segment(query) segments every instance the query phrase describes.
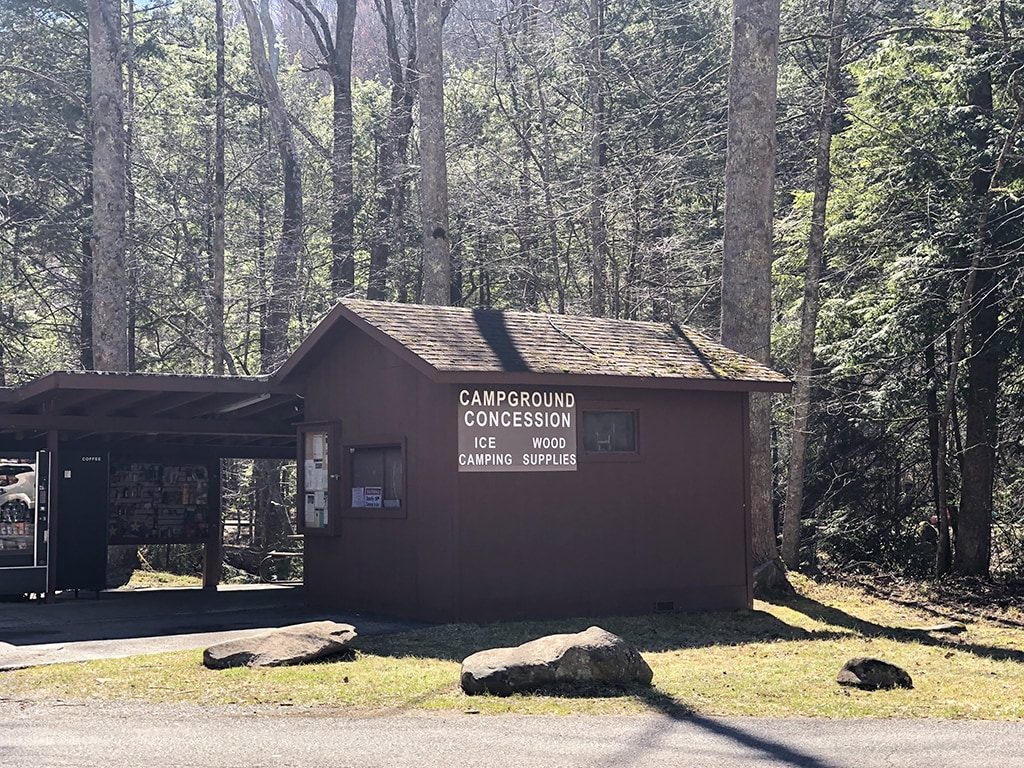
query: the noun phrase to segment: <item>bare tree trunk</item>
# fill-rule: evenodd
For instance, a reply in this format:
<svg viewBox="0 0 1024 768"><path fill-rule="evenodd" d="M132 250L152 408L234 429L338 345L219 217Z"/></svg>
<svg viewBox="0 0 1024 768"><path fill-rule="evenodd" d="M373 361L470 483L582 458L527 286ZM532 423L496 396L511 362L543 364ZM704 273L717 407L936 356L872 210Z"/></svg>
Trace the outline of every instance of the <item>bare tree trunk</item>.
<svg viewBox="0 0 1024 768"><path fill-rule="evenodd" d="M988 219L993 199L993 182L1013 147L1010 135L995 168L988 166L986 156L992 137L988 128L993 108L992 76L990 70L981 67L972 77L968 91L968 102L977 118L970 136L978 154L977 166L971 177L972 188L980 205L975 253L981 252L971 298L972 313L965 329L970 338L971 353L967 362L968 385L966 395L966 441L961 456L962 478L960 510L957 515L956 548L953 566L956 572L966 575L988 576L991 558L991 534L998 425L997 409L1001 355L998 343L1001 307L997 261L989 251ZM1010 87L1020 109L1024 109L1018 85ZM978 54L985 53L985 43L978 42ZM1019 114L1013 131L1019 128Z"/></svg>
<svg viewBox="0 0 1024 768"><path fill-rule="evenodd" d="M843 28L845 23L845 0L832 0L829 50L824 80L822 102L819 114L811 224L806 260L804 292L793 405L792 444L789 466L782 545L783 559L788 568L795 569L799 566L799 550L809 417L810 413L815 339L820 299L820 279L823 265L827 203L831 184L831 149L835 114L839 104L837 93L840 82Z"/></svg>
<svg viewBox="0 0 1024 768"><path fill-rule="evenodd" d="M351 85L353 38L356 9L356 0L336 0L335 34L330 62L333 97L332 198L332 288L335 296L351 294L355 283L354 238L355 210L353 192L353 122Z"/></svg>
<svg viewBox="0 0 1024 768"><path fill-rule="evenodd" d="M409 138L413 123L412 114L415 97L415 85L417 54L416 16L411 0L404 0L406 57L404 63L401 56L396 18L391 0L377 0L377 10L385 32L386 49L391 83L389 110L379 142L378 183L381 189L375 215L375 224L371 242L369 275L367 293L368 299L383 299L387 297L388 270L398 261L397 268L405 275L405 265L402 257L405 204L405 176ZM404 298L406 278L398 279L400 301Z"/></svg>
<svg viewBox="0 0 1024 768"><path fill-rule="evenodd" d="M124 371L129 369L128 310L128 293L125 261L127 249L126 218L128 199L126 160L125 103L122 69L121 13L120 0L89 0L88 8L91 85L92 169L92 232L88 254L92 262L91 280L83 291L83 296L91 296L91 344L92 362L97 370ZM107 548L107 580L110 587L126 583L138 561L137 547L131 546Z"/></svg>
<svg viewBox="0 0 1024 768"><path fill-rule="evenodd" d="M535 106L534 82L528 69L532 62L535 46L535 32L537 11L536 0L518 0L515 35L518 39L517 48L522 61L514 61L512 53L506 45L505 57L510 81L513 85L513 103L521 117L517 130L520 151L518 187L520 200L517 209L517 221L516 225L519 255L518 262L517 289L520 307L536 311L539 305L540 281L538 253L537 212L534 204L533 193L534 134Z"/></svg>
<svg viewBox="0 0 1024 768"><path fill-rule="evenodd" d="M451 277L446 156L445 147L442 34L445 14L442 0L418 0L416 7L418 42L418 56L417 61L420 114L419 140L421 169L420 193L421 205L423 261L423 301L428 304L449 305L451 300Z"/></svg>
<svg viewBox="0 0 1024 768"><path fill-rule="evenodd" d="M966 430L959 510L953 521L956 525L954 570L961 575L987 576L990 568L994 481L997 461L998 425L997 408L1001 357L998 342L1000 303L995 267L981 267L977 276L973 295L974 312L970 319L969 330L971 353L967 361Z"/></svg>
<svg viewBox="0 0 1024 768"><path fill-rule="evenodd" d="M775 133L779 0L734 0L729 88L728 147L725 176L725 215L722 274L721 331L723 343L761 362L769 362L771 334L771 283L773 198L776 144ZM771 399L768 394L754 393L750 397L750 477L753 560L759 566L779 559L772 508Z"/></svg>
<svg viewBox="0 0 1024 768"><path fill-rule="evenodd" d="M953 566L957 573L976 576L988 576L991 558L991 533L998 425L997 408L1000 366L999 331L1000 300L999 279L995 258L990 254L980 261L972 298L973 310L967 329L971 351L967 361L966 428L965 448L961 455L962 468L960 509L957 515L956 545ZM993 105L992 75L989 69L981 68L973 74L968 89L968 102L976 118L969 134L978 156L977 166L971 177L975 199L984 203L992 180L986 157L992 137L990 128ZM977 54L986 53L985 43L979 43ZM976 236L988 239L988 231L979 231Z"/></svg>
<svg viewBox="0 0 1024 768"><path fill-rule="evenodd" d="M134 0L127 0L127 41L125 63L127 110L125 124L126 234L126 255L125 260L127 289L127 370L132 371L137 370L137 331L139 284L139 267L136 240L136 190L134 180L133 154L134 148L136 87L135 78L135 18L136 10Z"/></svg>
<svg viewBox="0 0 1024 768"><path fill-rule="evenodd" d="M82 265L79 275L79 314L80 318L79 337L79 356L81 368L91 371L94 367L93 344L93 293L92 289L93 277L93 262L91 233L82 232L81 242ZM90 177L83 192L82 207L91 219L92 201L92 185Z"/></svg>
<svg viewBox="0 0 1024 768"><path fill-rule="evenodd" d="M284 200L281 235L271 271L264 343L261 358L261 371L269 372L282 362L287 352L287 330L296 291L296 270L302 246L303 225L301 164L284 103L271 64L259 17L251 0L239 0L248 31L253 62L267 106L272 131L282 165Z"/></svg>
<svg viewBox="0 0 1024 768"><path fill-rule="evenodd" d="M928 388L926 396L928 432L928 441L933 497L937 520L940 510L937 490L939 484L938 479L939 437L938 373L934 337L932 336L925 347L924 353L928 379Z"/></svg>
<svg viewBox="0 0 1024 768"><path fill-rule="evenodd" d="M352 294L355 282L354 237L353 157L352 66L353 37L356 14L356 0L336 0L334 29L332 34L329 21L314 0L288 0L301 16L307 32L311 35L322 57L321 68L327 71L331 79L333 100L332 115L333 141L331 155L332 187L332 207L331 240L332 258L330 271L332 292L336 296ZM268 26L269 12L264 19L264 28Z"/></svg>
<svg viewBox="0 0 1024 768"><path fill-rule="evenodd" d="M93 191L91 253L93 265L92 286L92 340L93 362L98 370L124 371L128 367L125 257L126 253L126 195L124 101L122 66L120 0L88 0L89 42L91 81L91 106Z"/></svg>
<svg viewBox="0 0 1024 768"><path fill-rule="evenodd" d="M223 0L215 0L215 44L216 52L213 198L212 203L212 237L210 257L208 303L210 335L210 350L212 358L212 372L216 375L224 375L226 354L224 309L225 301L225 127L225 31Z"/></svg>
<svg viewBox="0 0 1024 768"><path fill-rule="evenodd" d="M607 275L609 254L604 205L606 193L605 167L607 163L607 131L605 110L604 57L604 0L589 0L588 11L589 35L589 56L587 78L588 103L591 115L590 146L590 202L588 218L591 258L591 315L600 316L607 314Z"/></svg>
<svg viewBox="0 0 1024 768"><path fill-rule="evenodd" d="M955 409L956 387L959 365L963 356L966 327L975 297L979 270L988 250L988 233L992 204L995 193L995 184L1013 150L1018 132L1024 117L1024 99L1015 86L1013 93L1018 107L1013 124L1007 134L997 159L990 172L983 168L985 190L979 203L972 256L954 324L954 330L949 359L949 372L944 402L939 418L939 445L938 470L939 544L936 557L936 574L940 576L948 572L951 560L950 554L949 523L946 513L949 507L946 473L947 451L949 425ZM970 554L987 556L987 543L984 549ZM976 189L982 185L975 179ZM970 565L977 563L964 563L965 568Z"/></svg>

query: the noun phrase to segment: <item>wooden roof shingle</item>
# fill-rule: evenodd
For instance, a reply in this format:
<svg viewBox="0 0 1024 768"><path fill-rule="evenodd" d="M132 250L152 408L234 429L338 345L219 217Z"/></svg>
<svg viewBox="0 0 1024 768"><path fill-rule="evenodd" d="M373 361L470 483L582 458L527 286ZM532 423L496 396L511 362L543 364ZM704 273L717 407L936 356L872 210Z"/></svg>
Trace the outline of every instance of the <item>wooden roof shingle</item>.
<svg viewBox="0 0 1024 768"><path fill-rule="evenodd" d="M664 322L646 322L582 316L477 309L345 299L320 324L330 326L342 316L377 337L412 354L431 370L443 374L527 374L535 376L590 376L663 382L713 382L751 385L737 388L787 391L791 383L785 376L752 359L727 348L697 331ZM287 375L320 337L316 330L281 370L281 375Z"/></svg>

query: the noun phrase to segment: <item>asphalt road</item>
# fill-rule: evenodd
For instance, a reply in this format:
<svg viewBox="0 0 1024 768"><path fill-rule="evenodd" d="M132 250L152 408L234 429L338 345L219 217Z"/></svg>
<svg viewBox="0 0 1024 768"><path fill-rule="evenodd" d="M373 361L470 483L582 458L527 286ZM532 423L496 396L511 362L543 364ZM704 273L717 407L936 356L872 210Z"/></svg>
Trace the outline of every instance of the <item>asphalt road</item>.
<svg viewBox="0 0 1024 768"><path fill-rule="evenodd" d="M352 716L326 711L295 711L279 708L200 708L189 705L152 705L117 703L63 704L3 701L0 688L0 765L10 768L138 768L146 765L161 768L342 768L427 766L440 768L586 766L701 768L879 768L887 765L902 768L1011 768L1024 765L1024 723L874 720L842 721L640 716L606 717L542 717L459 715Z"/></svg>

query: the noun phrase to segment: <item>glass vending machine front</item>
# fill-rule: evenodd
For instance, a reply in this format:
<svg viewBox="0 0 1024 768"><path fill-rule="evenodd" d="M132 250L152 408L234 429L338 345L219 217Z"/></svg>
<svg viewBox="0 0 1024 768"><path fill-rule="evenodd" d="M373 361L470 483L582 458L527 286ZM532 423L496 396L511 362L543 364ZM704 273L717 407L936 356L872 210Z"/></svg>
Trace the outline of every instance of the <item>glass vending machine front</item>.
<svg viewBox="0 0 1024 768"><path fill-rule="evenodd" d="M36 565L37 554L36 549L37 518L36 489L36 462L0 459L0 568L30 567Z"/></svg>

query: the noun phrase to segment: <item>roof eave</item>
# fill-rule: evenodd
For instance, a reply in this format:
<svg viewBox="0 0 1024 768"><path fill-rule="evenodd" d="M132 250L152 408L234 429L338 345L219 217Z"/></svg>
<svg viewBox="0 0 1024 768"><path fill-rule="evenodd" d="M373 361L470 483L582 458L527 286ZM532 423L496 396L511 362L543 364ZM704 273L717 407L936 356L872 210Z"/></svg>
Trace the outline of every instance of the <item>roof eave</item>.
<svg viewBox="0 0 1024 768"><path fill-rule="evenodd" d="M67 389L85 389L131 391L203 391L246 394L252 393L289 394L284 390L272 385L270 377L225 377L177 374L84 371L80 372L57 371L42 376L13 389L9 398L2 401L16 403L50 392Z"/></svg>
<svg viewBox="0 0 1024 768"><path fill-rule="evenodd" d="M578 386L615 388L766 392L789 393L794 383L787 380L702 378L609 375L605 374L582 374L527 372L497 372L485 371L445 370L436 372L434 379L442 383L459 384L528 384L554 386Z"/></svg>

